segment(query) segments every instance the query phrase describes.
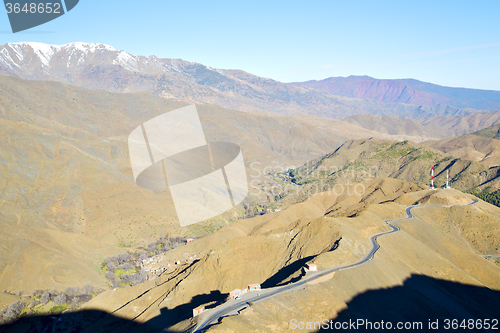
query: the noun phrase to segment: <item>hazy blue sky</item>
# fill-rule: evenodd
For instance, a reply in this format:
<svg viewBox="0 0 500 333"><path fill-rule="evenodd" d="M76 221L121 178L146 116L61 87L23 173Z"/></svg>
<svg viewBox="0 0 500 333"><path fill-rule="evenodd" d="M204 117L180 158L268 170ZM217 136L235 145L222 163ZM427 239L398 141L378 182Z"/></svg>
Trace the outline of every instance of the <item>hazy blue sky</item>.
<svg viewBox="0 0 500 333"><path fill-rule="evenodd" d="M184 59L219 68L244 70L251 73L285 82L327 78L333 76L367 75L379 78L411 78L443 85L463 87L500 90L500 0L482 1L357 1L353 0L335 1L246 1L190 1L152 0L146 1L80 0L79 4L69 13L51 22L24 32L11 34L6 12L0 19L0 43L23 41L34 41L55 44L62 44L76 41L105 43L134 54Z"/></svg>

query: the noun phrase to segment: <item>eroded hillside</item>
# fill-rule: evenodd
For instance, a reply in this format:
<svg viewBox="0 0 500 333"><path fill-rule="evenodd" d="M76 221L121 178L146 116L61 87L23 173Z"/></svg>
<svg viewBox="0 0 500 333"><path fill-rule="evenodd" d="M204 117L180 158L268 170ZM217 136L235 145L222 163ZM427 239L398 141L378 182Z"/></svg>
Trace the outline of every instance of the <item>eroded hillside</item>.
<svg viewBox="0 0 500 333"><path fill-rule="evenodd" d="M431 204L440 206L414 209L415 219L392 223L402 230L379 238L380 249L373 260L362 266L338 272L329 280L310 285L304 289L280 295L261 302L256 302L236 316L224 318L221 323L210 328L209 332L251 331L256 332L290 332L301 322L304 332L318 332L320 327L328 327L337 332L335 323L340 324L361 318L372 323L384 321L395 325L399 322L422 323L425 328L429 320L439 320L442 326L444 319L452 317L460 321L464 318L496 318L500 315L497 305L500 300L500 271L498 265L485 259L480 255L490 251L499 253L499 237L500 209L483 202L467 206L458 206L471 202L473 198L454 190L426 190L404 194L378 205L371 205L359 212L357 216L343 220L358 230L364 230L363 237L367 233L374 234L377 230L367 228L364 218L373 221L378 217L391 218L402 215L402 207L411 204ZM338 250L318 256L314 261L321 268L346 263L336 257L343 251L355 252L347 245L354 240L345 232ZM324 325L325 321L329 326L313 326L318 322ZM386 183L381 189L390 193Z"/></svg>
<svg viewBox="0 0 500 333"><path fill-rule="evenodd" d="M100 267L104 258L149 244L163 236L200 236L208 234L244 213L242 208L217 218L185 228L180 229L169 193L155 193L138 187L133 181L127 144L127 135L144 121L187 104L143 93L131 94L115 94L103 91L94 91L54 82L29 81L2 76L0 82L0 173L1 212L0 283L1 290L30 293L38 289L64 289L89 283L104 288L107 284ZM198 108L208 142L231 142L240 145L248 168L248 179L253 189L250 194L255 202L268 200L269 193L262 195L262 180L267 177L261 170L274 168L280 165L299 165L310 159L331 151L349 137L377 136L376 132L335 120L319 120L314 117L289 117L257 113L237 112L210 105L200 105Z"/></svg>
<svg viewBox="0 0 500 333"><path fill-rule="evenodd" d="M208 236L166 253L163 259L165 263L188 254L198 259L170 267L157 278L137 286L103 293L85 305L84 309L113 313L113 317L105 315L85 329L90 332L113 330L118 323L116 317L135 319L135 322L121 322L120 330L163 329L172 325L183 330L191 326L190 311L195 307L203 305L209 308L222 303L230 291L256 282L268 287L284 283L303 274L301 265L294 271L285 268L295 263L317 263L319 270L357 261L371 249L370 236L390 229L384 220L405 217L405 207L416 204L440 206L431 208L419 208L415 212L417 219L394 223L403 230L379 239L381 248L373 261L359 268L338 272L331 280L308 287L302 291L292 292L252 306L242 315L225 319L214 331L240 331L244 329L286 331L290 318L331 318L343 310L350 299L370 289L397 287L414 274L499 290L500 272L497 266L481 257L481 252L498 250L500 212L498 208L482 202L472 206L456 206L471 203L473 198L455 190L424 190L412 184L393 179L377 179L366 183L366 190L361 195L341 196L329 193L318 194L306 201L279 212L235 222ZM414 297L409 302L422 302ZM350 215L354 204L355 216Z"/></svg>
<svg viewBox="0 0 500 333"><path fill-rule="evenodd" d="M363 183L371 179L379 177L388 177L402 180L417 184L425 188L430 187L431 167L434 166L434 183L436 187L444 187L446 183L447 171L449 175L449 183L452 187L465 191L475 188L483 189L487 187L498 188L498 165L490 165L486 162L489 158L483 157L484 161L476 162L462 157L449 155L425 145L409 141L392 141L373 139L349 140L335 151L320 158L309 161L299 167L272 173L275 205L285 207L296 202L301 202L313 194L325 191L338 192L342 190L346 184L357 182ZM464 136L453 139L440 141L447 147L446 143L464 140L469 136ZM496 153L496 141L486 146L483 151L491 149ZM476 137L479 141L494 140ZM491 157L494 164L494 152ZM363 185L358 185L361 190Z"/></svg>

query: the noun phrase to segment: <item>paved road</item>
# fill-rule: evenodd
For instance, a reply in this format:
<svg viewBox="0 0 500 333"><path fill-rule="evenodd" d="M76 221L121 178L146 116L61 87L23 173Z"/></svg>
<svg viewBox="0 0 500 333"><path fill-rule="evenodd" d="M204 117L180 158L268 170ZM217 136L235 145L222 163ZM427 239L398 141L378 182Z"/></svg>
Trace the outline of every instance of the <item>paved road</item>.
<svg viewBox="0 0 500 333"><path fill-rule="evenodd" d="M262 301L290 291L304 289L306 285L306 283L334 272L350 269L364 264L372 260L375 254L380 247L377 241L378 237L396 232L401 229L389 223L394 222L413 219L411 209L419 207L440 207L446 205L416 205L406 208L407 217L398 219L384 221L391 227L390 231L385 232L374 235L370 238L372 244L372 248L364 258L355 263L343 266L328 269L316 272L308 272L306 276L299 281L288 285L261 290L257 292L249 292L244 295L238 300L232 299L221 305L215 308L208 310L199 316L197 326L190 332L195 333L199 333L208 328L210 325L218 323L220 319L226 316L236 315L240 311L249 306L251 302ZM471 205L478 202L476 199L471 203L457 206Z"/></svg>

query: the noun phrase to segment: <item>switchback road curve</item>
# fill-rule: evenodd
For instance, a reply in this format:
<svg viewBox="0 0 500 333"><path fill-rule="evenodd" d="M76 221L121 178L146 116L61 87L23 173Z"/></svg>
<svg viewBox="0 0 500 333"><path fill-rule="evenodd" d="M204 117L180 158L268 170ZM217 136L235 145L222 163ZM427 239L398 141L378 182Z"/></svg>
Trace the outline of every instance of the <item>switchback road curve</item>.
<svg viewBox="0 0 500 333"><path fill-rule="evenodd" d="M372 260L375 254L380 248L380 246L377 241L378 237L397 232L400 228L391 224L391 222L403 221L413 219L411 210L415 208L426 207L441 207L450 205L414 205L406 208L407 217L403 218L385 221L392 230L371 236L370 240L372 244L372 248L364 258L355 263L347 265L332 268L316 272L311 272L305 277L299 281L283 286L266 289L261 290L257 292L250 292L244 295L238 300L233 299L215 308L208 310L199 317L199 321L195 327L191 331L191 333L200 333L210 326L219 322L221 318L226 316L237 315L240 311L249 306L251 302L255 302L265 300L290 291L304 289L307 283L337 271L340 271L354 268L367 263ZM475 204L479 201L474 199L471 203L460 205L453 206L466 206Z"/></svg>

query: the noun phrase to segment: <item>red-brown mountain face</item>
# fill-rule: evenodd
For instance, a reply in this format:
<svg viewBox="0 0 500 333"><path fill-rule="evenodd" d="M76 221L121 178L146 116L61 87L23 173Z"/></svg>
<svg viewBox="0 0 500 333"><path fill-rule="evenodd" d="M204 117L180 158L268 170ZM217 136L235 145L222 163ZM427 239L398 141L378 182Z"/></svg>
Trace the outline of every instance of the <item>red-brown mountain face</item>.
<svg viewBox="0 0 500 333"><path fill-rule="evenodd" d="M295 82L290 84L297 86L307 87L337 95L354 98L364 98L378 101L386 103L401 103L413 105L426 105L430 106L443 105L447 105L459 108L492 109L500 107L500 92L496 91L473 89L445 87L412 79L388 80L381 80L366 76L350 76L348 77L333 77L318 81Z"/></svg>

